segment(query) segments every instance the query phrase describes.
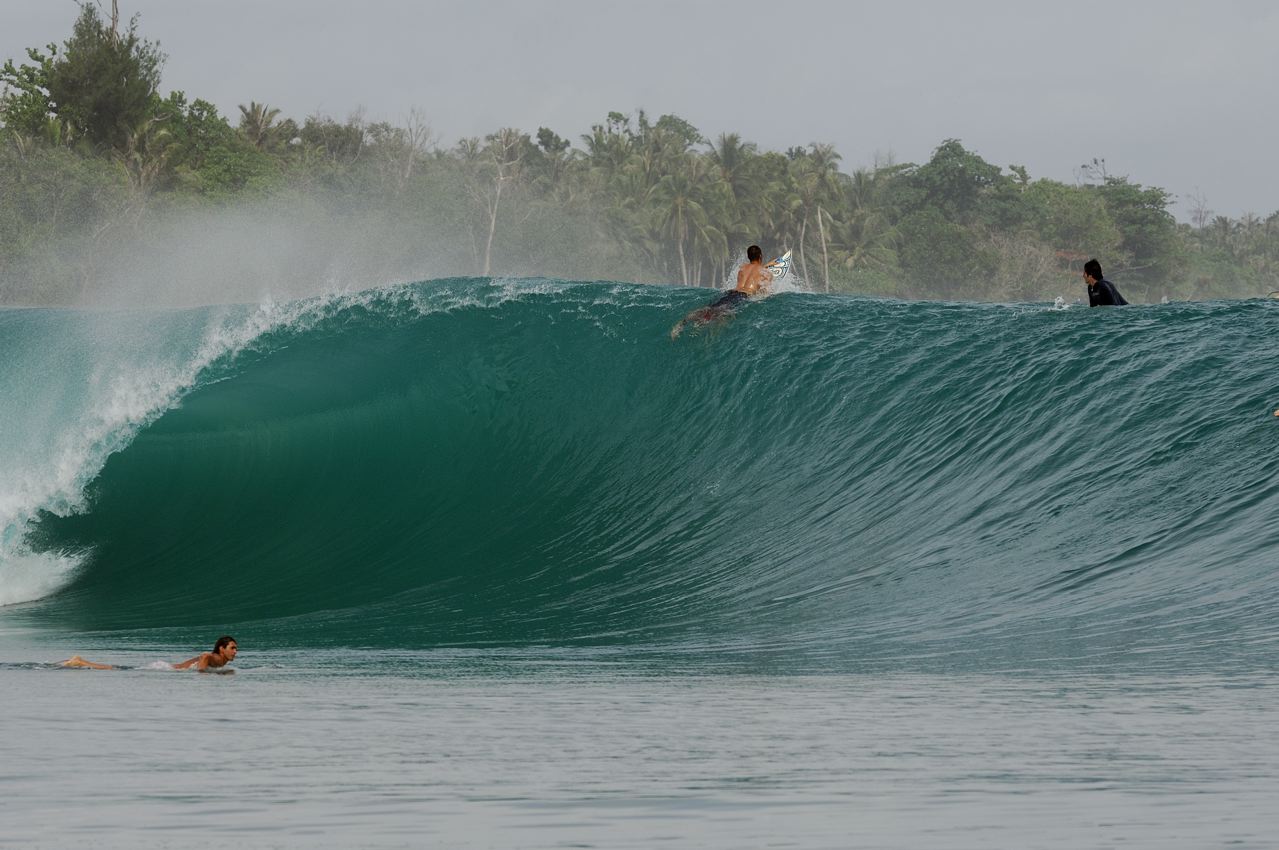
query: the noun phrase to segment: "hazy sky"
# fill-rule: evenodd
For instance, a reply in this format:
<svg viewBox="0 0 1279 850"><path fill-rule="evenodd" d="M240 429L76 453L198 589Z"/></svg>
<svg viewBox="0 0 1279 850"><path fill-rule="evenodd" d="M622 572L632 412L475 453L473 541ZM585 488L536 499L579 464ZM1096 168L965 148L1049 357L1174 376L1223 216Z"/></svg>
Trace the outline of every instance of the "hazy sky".
<svg viewBox="0 0 1279 850"><path fill-rule="evenodd" d="M1110 172L1171 191L1181 199L1180 217L1197 191L1218 214L1279 211L1279 116L1274 107L1279 68L1279 3L1056 2L864 3L686 0L466 2L384 0L338 3L313 0L120 0L122 17L141 12L141 32L168 53L162 86L211 101L235 121L241 103L266 102L298 120L317 110L341 119L361 106L370 120L402 121L412 107L421 108L444 144L511 125L532 132L545 125L575 142L610 111L679 114L709 137L731 130L769 150L820 141L835 144L847 172L889 152L899 161L925 161L942 139L955 138L997 165L1025 164L1033 176L1075 181L1081 163L1104 157ZM24 47L65 40L78 10L73 0L0 0L0 58L24 58Z"/></svg>

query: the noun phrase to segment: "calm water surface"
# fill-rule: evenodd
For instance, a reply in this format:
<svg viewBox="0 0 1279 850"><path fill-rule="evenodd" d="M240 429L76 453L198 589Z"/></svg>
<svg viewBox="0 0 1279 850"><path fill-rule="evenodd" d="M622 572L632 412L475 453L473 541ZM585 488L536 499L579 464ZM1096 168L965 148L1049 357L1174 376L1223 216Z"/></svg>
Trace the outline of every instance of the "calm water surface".
<svg viewBox="0 0 1279 850"><path fill-rule="evenodd" d="M6 651L0 669L0 847L847 847L894 848L1273 847L1279 834L1276 681L1272 674L1143 678L1082 674L654 675L617 663L526 659L486 663L473 655L330 652L317 659L285 654L263 660L248 650L233 677L139 669L105 672L51 669ZM105 660L144 665L157 655L115 652Z"/></svg>

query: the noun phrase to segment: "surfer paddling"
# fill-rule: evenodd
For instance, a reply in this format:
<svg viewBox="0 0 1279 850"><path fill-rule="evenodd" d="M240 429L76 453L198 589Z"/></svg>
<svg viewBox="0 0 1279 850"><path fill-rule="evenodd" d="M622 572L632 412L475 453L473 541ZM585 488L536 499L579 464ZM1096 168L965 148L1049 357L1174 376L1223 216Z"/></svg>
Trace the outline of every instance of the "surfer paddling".
<svg viewBox="0 0 1279 850"><path fill-rule="evenodd" d="M193 669L202 672L223 667L234 659L238 651L238 646L234 637L224 635L218 638L214 645L213 651L204 653L173 666L175 670ZM63 667L107 670L116 669L114 665L91 662L77 655L58 664Z"/></svg>
<svg viewBox="0 0 1279 850"><path fill-rule="evenodd" d="M747 250L747 262L738 269L736 286L710 305L693 310L672 328L670 334L672 340L678 337L687 323L692 322L703 325L715 319L732 313L744 301L761 293L766 293L774 278L773 272L763 263L761 247L752 244Z"/></svg>

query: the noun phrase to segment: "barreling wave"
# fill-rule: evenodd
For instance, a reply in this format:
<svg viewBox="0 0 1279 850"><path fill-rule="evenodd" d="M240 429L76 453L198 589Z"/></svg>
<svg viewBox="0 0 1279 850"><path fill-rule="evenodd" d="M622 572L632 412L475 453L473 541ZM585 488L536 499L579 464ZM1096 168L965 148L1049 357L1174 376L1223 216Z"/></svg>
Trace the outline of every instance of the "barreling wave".
<svg viewBox="0 0 1279 850"><path fill-rule="evenodd" d="M667 329L706 293L615 284L458 279L276 307L128 315L163 343L131 345L118 379L150 389L110 416L69 358L65 380L3 403L11 420L62 409L69 448L43 481L39 469L4 487L6 580L46 565L56 578L30 584L19 616L76 630L248 629L258 643L403 647L577 644L762 653L789 649L815 658L966 657L1041 664L1056 659L1147 657L1179 662L1274 655L1279 496L1273 302L1259 301L1098 310L899 302L787 293L747 307L729 322L671 342ZM16 351L105 320L78 312L8 311Z"/></svg>

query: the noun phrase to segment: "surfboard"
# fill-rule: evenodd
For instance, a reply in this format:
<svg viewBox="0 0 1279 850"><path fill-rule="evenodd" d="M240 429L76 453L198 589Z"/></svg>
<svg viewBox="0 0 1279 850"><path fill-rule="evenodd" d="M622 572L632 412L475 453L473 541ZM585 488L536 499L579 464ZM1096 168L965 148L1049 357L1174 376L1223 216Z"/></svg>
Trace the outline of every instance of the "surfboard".
<svg viewBox="0 0 1279 850"><path fill-rule="evenodd" d="M774 282L788 274L792 261L792 251L788 250L782 255L764 265L773 275Z"/></svg>

